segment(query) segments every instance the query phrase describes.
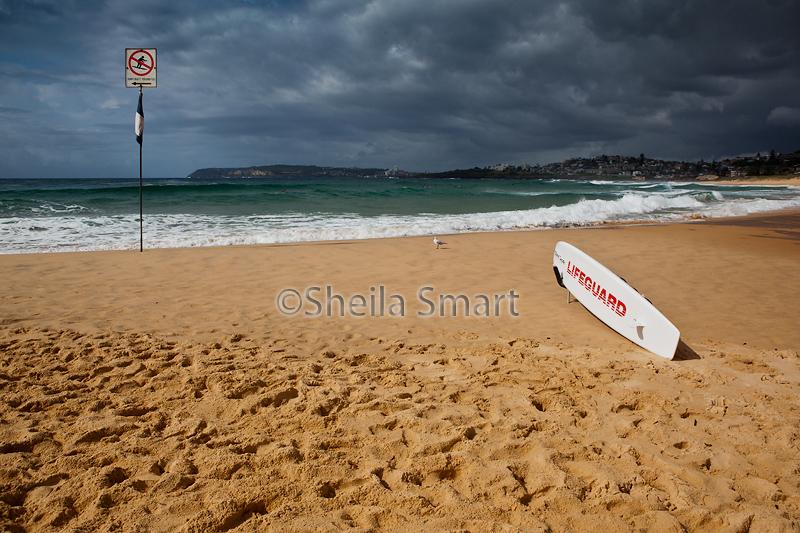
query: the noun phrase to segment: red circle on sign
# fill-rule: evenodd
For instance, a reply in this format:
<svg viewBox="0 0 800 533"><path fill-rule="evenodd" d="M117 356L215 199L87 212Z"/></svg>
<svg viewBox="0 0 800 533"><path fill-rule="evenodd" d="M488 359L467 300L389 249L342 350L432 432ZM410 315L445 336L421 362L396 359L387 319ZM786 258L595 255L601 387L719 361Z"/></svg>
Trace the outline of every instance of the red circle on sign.
<svg viewBox="0 0 800 533"><path fill-rule="evenodd" d="M138 50L129 56L129 70L134 74L138 76L145 76L152 72L154 65L154 61L151 55L146 50ZM146 55L148 59L145 59L143 55L137 59L136 57L139 53ZM136 69L134 69L134 62L136 65ZM143 71L141 73L137 70Z"/></svg>

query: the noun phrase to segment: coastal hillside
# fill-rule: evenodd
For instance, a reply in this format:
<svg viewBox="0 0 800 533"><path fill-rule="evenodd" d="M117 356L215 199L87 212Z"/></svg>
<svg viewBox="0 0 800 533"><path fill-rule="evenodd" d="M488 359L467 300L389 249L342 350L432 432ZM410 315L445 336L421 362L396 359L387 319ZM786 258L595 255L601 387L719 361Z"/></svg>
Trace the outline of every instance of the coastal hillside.
<svg viewBox="0 0 800 533"><path fill-rule="evenodd" d="M701 160L696 162L670 161L647 158L642 153L637 157L629 156L605 155L588 158L572 158L561 162L544 165L520 165L500 164L481 168L461 169L432 173L415 173L398 169L322 167L316 166L284 165L258 166L242 168L207 168L194 171L187 177L213 179L222 178L261 177L377 177L381 176L459 179L590 179L627 180L662 179L679 181L712 180L721 178L752 179L769 176L791 176L800 174L800 150L790 153L777 153L773 150L768 155L759 153L751 157L738 157L708 162Z"/></svg>

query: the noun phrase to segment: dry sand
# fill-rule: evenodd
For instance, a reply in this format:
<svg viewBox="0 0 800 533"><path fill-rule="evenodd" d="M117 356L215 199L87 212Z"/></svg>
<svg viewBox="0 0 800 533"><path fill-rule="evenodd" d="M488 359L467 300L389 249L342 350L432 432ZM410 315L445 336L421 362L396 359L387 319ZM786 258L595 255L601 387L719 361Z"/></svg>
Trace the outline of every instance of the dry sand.
<svg viewBox="0 0 800 533"><path fill-rule="evenodd" d="M448 245L437 250L429 238L216 248L0 256L0 519L6 531L731 531L797 531L800 527L800 214L680 224L446 236ZM679 360L668 361L640 349L603 325L557 286L550 266L556 241L571 241L641 290L683 333ZM316 285L322 313L309 301L292 317L277 310L277 295L287 288L303 292ZM472 315L439 316L438 295L469 297ZM342 318L335 298L328 318L324 293L327 287L356 306ZM417 297L421 287L436 306L434 317L418 316L431 307ZM401 296L404 316L386 316ZM384 316L380 316L380 287L384 287Z"/></svg>
<svg viewBox="0 0 800 533"><path fill-rule="evenodd" d="M705 184L712 183L712 184L735 185L749 185L772 186L800 186L800 176L792 175L787 175L785 176L776 176L768 178L753 177L751 178L730 178L701 182L697 183Z"/></svg>

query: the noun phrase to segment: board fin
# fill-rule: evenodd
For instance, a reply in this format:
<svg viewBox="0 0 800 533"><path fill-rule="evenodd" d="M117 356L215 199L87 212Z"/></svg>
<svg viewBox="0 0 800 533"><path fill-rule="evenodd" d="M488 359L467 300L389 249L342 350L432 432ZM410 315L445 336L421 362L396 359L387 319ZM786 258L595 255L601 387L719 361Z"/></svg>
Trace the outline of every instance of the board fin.
<svg viewBox="0 0 800 533"><path fill-rule="evenodd" d="M637 335L640 340L644 338L644 332L645 324L641 322L634 318L628 324L631 328L635 328Z"/></svg>

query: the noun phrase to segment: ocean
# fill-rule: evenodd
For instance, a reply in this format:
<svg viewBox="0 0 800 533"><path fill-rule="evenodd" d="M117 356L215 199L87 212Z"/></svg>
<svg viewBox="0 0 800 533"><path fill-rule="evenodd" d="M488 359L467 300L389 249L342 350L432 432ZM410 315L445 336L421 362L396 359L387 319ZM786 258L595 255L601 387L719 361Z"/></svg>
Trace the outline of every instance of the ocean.
<svg viewBox="0 0 800 533"><path fill-rule="evenodd" d="M472 232L545 229L608 223L648 223L744 215L800 207L800 186L745 186L667 182L627 182L556 180L493 180L400 178L321 178L145 179L143 191L144 248L162 248L443 235ZM139 249L139 179L0 179L0 254L129 249Z"/></svg>

